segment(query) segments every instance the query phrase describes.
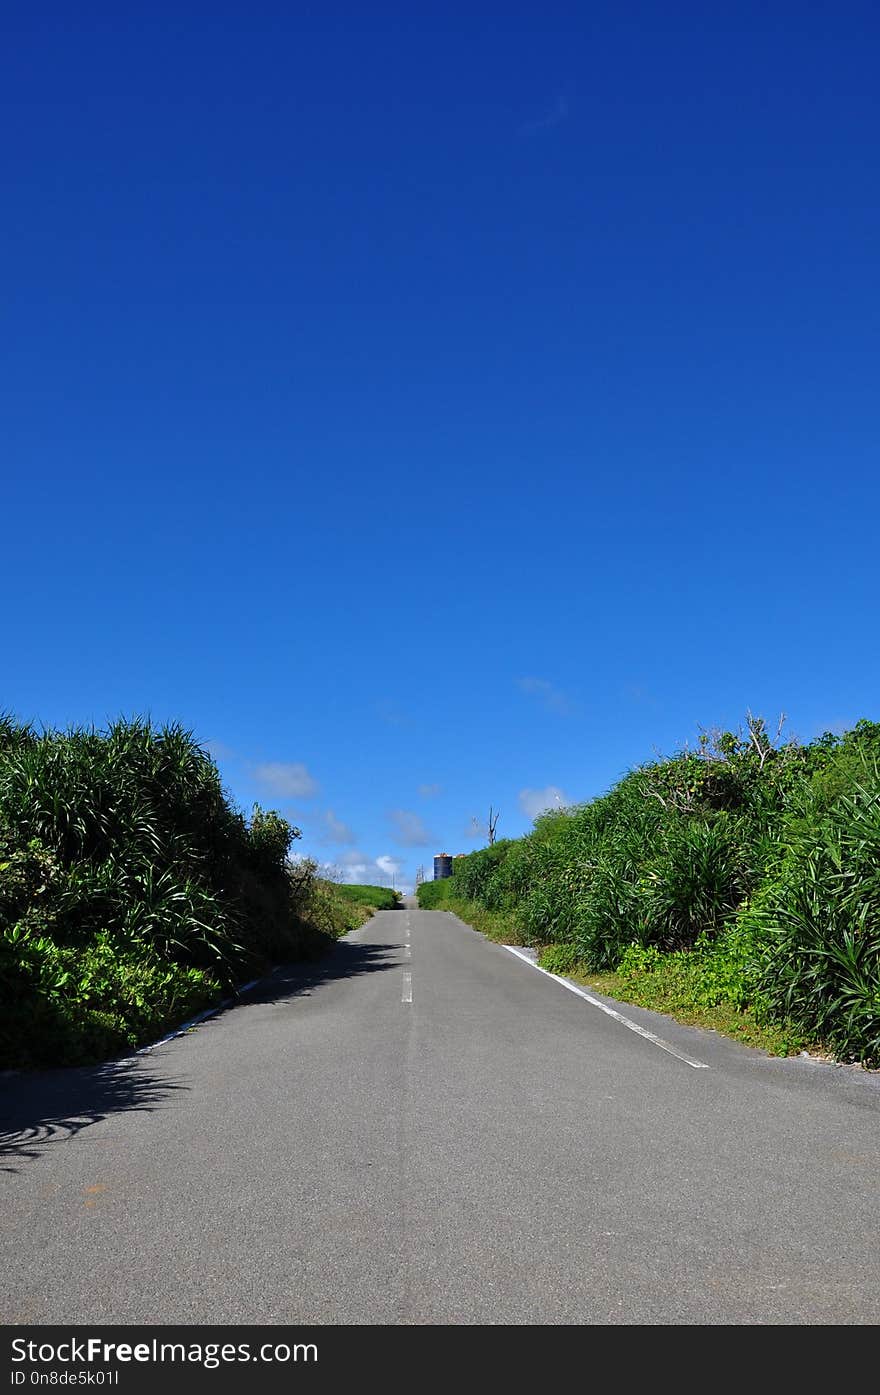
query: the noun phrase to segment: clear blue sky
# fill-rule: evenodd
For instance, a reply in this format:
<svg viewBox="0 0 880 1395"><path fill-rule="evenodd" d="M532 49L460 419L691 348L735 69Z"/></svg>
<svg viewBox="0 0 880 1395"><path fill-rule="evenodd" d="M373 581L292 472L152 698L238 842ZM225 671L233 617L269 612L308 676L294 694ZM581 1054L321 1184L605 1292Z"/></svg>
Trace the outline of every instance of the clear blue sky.
<svg viewBox="0 0 880 1395"><path fill-rule="evenodd" d="M867 4L433 4L8 4L0 74L3 128L2 703L21 717L61 727L141 712L182 721L213 747L234 800L280 807L303 826L302 848L359 880L411 883L418 864L476 846L470 821L500 807L499 836L523 833L540 802L582 800L602 791L630 766L694 739L699 724L736 726L750 707L804 738L880 715L878 640L880 218L877 8Z"/></svg>

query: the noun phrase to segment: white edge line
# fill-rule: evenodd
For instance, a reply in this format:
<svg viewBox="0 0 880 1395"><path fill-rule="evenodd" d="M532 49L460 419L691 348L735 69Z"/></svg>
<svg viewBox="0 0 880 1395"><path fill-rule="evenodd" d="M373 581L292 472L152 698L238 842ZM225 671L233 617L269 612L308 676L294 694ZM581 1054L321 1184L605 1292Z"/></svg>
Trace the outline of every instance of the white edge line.
<svg viewBox="0 0 880 1395"><path fill-rule="evenodd" d="M501 946L530 966L598 1008L623 1025L684 1062L693 1068L700 1069L710 1069L708 1064L690 1058L649 1031L561 976L551 973L535 963L517 947L506 945Z"/></svg>
<svg viewBox="0 0 880 1395"><path fill-rule="evenodd" d="M146 1054L186 1033L193 1027L222 1011L240 997L244 993L258 984L262 980L257 978L237 988L235 994L225 999L190 1019L173 1031L157 1041L134 1051L133 1055Z"/></svg>

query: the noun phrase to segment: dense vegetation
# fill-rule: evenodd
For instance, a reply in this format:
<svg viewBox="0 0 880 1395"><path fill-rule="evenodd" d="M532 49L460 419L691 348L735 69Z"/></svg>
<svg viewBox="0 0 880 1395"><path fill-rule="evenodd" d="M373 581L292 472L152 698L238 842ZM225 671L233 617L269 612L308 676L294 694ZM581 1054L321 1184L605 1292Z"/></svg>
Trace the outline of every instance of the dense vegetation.
<svg viewBox="0 0 880 1395"><path fill-rule="evenodd" d="M365 907L370 910L395 909L399 908L402 902L401 893L386 887L366 884L348 884L340 883L337 887L338 894L344 899Z"/></svg>
<svg viewBox="0 0 880 1395"><path fill-rule="evenodd" d="M213 759L180 726L155 727L148 721L119 721L106 730L38 731L0 716L0 1068L89 1062L149 1040L276 962L322 953L332 936L361 923L370 911L316 876L313 862L290 863L287 852L299 832L277 813L255 807L249 821L229 804Z"/></svg>
<svg viewBox="0 0 880 1395"><path fill-rule="evenodd" d="M495 931L541 947L544 966L560 972L615 975L640 1001L651 1002L647 980L694 1000L748 1012L759 1022L786 1026L788 1042L821 1046L840 1060L880 1065L880 725L863 720L842 737L827 734L807 746L770 737L762 720L749 717L745 732L705 734L697 748L633 770L601 799L540 817L527 837L496 843L455 861L453 878L419 887L420 905L462 908Z"/></svg>
<svg viewBox="0 0 880 1395"><path fill-rule="evenodd" d="M307 859L295 863L292 874L306 886L301 912L309 928L323 936L325 945L327 937L335 938L363 925L376 910L396 909L400 904L400 896L387 888L357 884L347 884L317 876L317 864Z"/></svg>

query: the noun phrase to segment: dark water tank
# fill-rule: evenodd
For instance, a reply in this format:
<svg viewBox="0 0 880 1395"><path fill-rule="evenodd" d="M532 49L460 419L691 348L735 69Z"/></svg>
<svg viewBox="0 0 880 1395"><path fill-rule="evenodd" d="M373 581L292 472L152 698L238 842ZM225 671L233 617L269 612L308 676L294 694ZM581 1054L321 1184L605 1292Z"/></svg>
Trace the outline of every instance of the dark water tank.
<svg viewBox="0 0 880 1395"><path fill-rule="evenodd" d="M453 873L452 857L448 854L444 853L435 856L433 861L434 873L434 880L451 877Z"/></svg>

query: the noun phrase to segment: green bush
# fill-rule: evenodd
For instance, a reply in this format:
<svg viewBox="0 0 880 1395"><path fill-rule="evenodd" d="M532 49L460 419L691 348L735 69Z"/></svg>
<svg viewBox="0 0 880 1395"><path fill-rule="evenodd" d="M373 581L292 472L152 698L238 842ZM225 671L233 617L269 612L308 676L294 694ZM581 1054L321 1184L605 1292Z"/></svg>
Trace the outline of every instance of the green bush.
<svg viewBox="0 0 880 1395"><path fill-rule="evenodd" d="M455 878L447 878L434 881L426 881L420 884L417 890L417 897L420 908L427 909L442 909L449 898Z"/></svg>
<svg viewBox="0 0 880 1395"><path fill-rule="evenodd" d="M633 770L606 794L584 805L542 816L523 839L502 841L455 861L454 878L419 890L420 905L471 904L477 914L503 915L524 942L542 946L542 964L579 965L591 972L665 976L672 996L686 991L696 1004L748 1008L768 1022L783 1024L785 1040L811 1039L831 1047L841 1058L876 1062L880 1050L880 725L863 720L842 737L826 734L807 747L770 737L763 721L749 715L744 733L705 733L697 748Z"/></svg>
<svg viewBox="0 0 880 1395"><path fill-rule="evenodd" d="M382 886L363 884L337 883L339 895L343 898L374 910L395 909L401 905L401 892Z"/></svg>
<svg viewBox="0 0 880 1395"><path fill-rule="evenodd" d="M192 1016L220 995L220 982L206 971L172 962L146 961L131 950L126 951L107 933L99 934L88 948L64 948L45 937L26 936L17 926L0 934L0 1061L28 1068L84 1063L129 1049Z"/></svg>
<svg viewBox="0 0 880 1395"><path fill-rule="evenodd" d="M227 801L215 763L189 732L176 724L159 728L144 720L116 721L105 733L89 729L38 732L5 716L0 719L0 1001L0 1066L83 1060L133 1043L280 959L295 958L314 942L305 910L309 886L291 874L287 851L299 832L278 814L255 807L250 823Z"/></svg>
<svg viewBox="0 0 880 1395"><path fill-rule="evenodd" d="M718 933L741 903L751 884L748 865L748 833L723 811L710 818L697 816L670 819L656 854L643 864L638 886L638 901L642 918L641 935L646 941L670 949L693 946L699 936Z"/></svg>
<svg viewBox="0 0 880 1395"><path fill-rule="evenodd" d="M740 912L740 928L752 940L753 980L770 1014L785 1016L826 1044L840 1059L880 1064L880 781L876 778L827 804L820 791L819 815L814 822L798 816L789 821L785 850L777 872Z"/></svg>
<svg viewBox="0 0 880 1395"><path fill-rule="evenodd" d="M592 970L599 971L615 968L624 950L641 931L641 909L638 897L638 866L629 856L615 857L609 849L597 856L590 866L588 883L581 898L574 906L575 942L579 955Z"/></svg>
<svg viewBox="0 0 880 1395"><path fill-rule="evenodd" d="M309 958L324 951L329 942L363 925L371 916L374 908L344 894L342 888L338 883L316 877L316 863L309 861L300 865L299 877L304 878L304 890L302 899L301 916L310 929L314 939L309 941L304 952Z"/></svg>

